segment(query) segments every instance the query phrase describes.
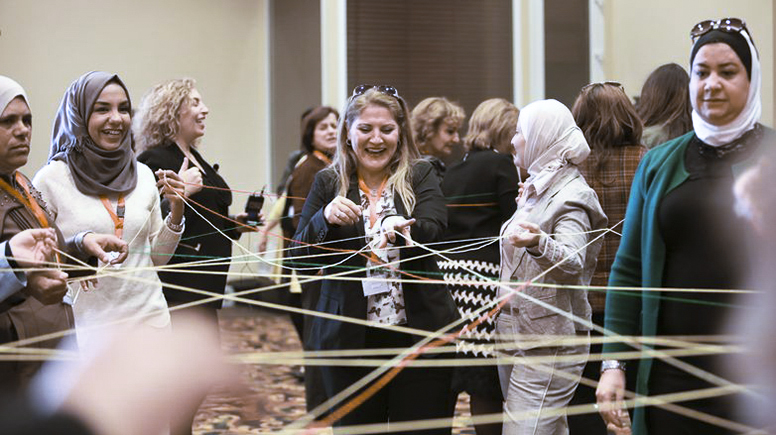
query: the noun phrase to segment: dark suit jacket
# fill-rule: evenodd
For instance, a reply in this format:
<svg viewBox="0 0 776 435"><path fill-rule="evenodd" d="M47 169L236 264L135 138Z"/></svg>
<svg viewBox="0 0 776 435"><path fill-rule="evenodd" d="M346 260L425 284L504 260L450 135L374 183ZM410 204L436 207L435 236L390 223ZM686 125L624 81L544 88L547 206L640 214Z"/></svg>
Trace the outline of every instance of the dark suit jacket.
<svg viewBox="0 0 776 435"><path fill-rule="evenodd" d="M326 205L337 196L339 186L336 174L331 167L318 172L304 207L292 254L295 267L316 268L311 273L315 273L319 268L324 276L351 270L359 271L348 276L365 276L366 258L352 253L364 247L366 243L363 220L351 226L342 227L328 224L324 218L323 211ZM416 205L411 217L417 219L411 228L411 237L417 242L424 244L441 241L446 225L446 210L439 186L439 182L429 162L417 161L412 169L412 187L416 197ZM402 285L409 327L430 331L435 331L455 321L459 316L452 297L443 285L417 284L405 281ZM360 281L349 281L333 279L323 279L317 311L366 320L367 302ZM365 343L365 326L319 317L315 317L307 342L308 348L318 350L363 348ZM401 270L432 279L440 279L434 256L416 257L429 253L421 247L401 249ZM360 197L357 180L353 174L346 197L360 205ZM394 197L398 214L407 215L400 197L397 193ZM334 255L309 258L303 257L322 253ZM326 250L321 247L348 250L344 252ZM402 276L412 281L412 277Z"/></svg>
<svg viewBox="0 0 776 435"><path fill-rule="evenodd" d="M215 226L233 239L239 238L240 234L235 229L237 225L223 217L229 215L229 207L232 202L232 194L223 178L206 162L196 150L192 149L192 153L205 170L203 175L203 185L219 188L211 189L206 187L191 196L191 200L202 206L192 204L185 207L185 229L174 255L168 264L177 264L195 261L225 259L231 257L231 241L216 231ZM207 266L199 265L188 269L220 272L216 274L203 274L179 273L173 271L159 272L160 279L166 283L223 294L225 290L227 269L228 265ZM138 160L151 168L154 172L158 169L168 169L178 172L186 156L172 141L162 145L148 149L138 156ZM207 298L206 296L164 287L165 298L171 306ZM221 300L206 305L211 308L220 308ZM165 200L162 204L163 216L169 208Z"/></svg>

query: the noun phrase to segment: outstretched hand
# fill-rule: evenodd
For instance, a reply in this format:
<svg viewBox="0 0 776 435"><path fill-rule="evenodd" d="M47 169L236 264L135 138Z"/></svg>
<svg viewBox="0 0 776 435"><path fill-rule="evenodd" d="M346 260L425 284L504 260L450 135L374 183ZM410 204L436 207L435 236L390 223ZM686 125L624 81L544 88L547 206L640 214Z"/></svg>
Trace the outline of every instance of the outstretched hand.
<svg viewBox="0 0 776 435"><path fill-rule="evenodd" d="M54 255L57 245L57 236L55 230L50 228L43 229L31 229L25 230L13 236L8 242L10 246L13 258L21 267L26 268L37 267L50 260Z"/></svg>
<svg viewBox="0 0 776 435"><path fill-rule="evenodd" d="M410 227L417 221L413 218L407 219L401 216L390 216L383 219L381 223L380 234L380 241L377 247L379 249L385 248L389 243L394 244L396 243L396 233L401 233L407 241L408 244L411 243Z"/></svg>

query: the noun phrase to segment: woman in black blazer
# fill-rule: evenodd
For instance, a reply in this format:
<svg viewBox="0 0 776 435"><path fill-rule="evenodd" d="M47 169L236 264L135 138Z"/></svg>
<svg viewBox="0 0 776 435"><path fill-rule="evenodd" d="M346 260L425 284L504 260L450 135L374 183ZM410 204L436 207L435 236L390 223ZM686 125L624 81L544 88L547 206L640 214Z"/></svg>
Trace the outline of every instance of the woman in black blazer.
<svg viewBox="0 0 776 435"><path fill-rule="evenodd" d="M355 89L341 121L337 152L333 165L319 172L303 209L293 254L298 267L324 275L317 311L369 322L369 327L341 319L315 317L306 345L313 350L408 348L422 337L397 331L391 327L400 326L427 331L444 329L459 318L454 302L444 286L417 281L418 277L439 279L435 258L421 248L407 244L408 239L424 244L441 241L446 225L446 209L437 178L430 164L420 159L412 138L407 106L394 87L362 85ZM451 372L449 368L406 368L377 394L340 420L338 425L407 421L452 417L454 401L450 392ZM331 397L369 373L373 367L322 367L326 393ZM450 427L422 432L450 434ZM359 280L340 280L339 275L366 278Z"/></svg>
<svg viewBox="0 0 776 435"><path fill-rule="evenodd" d="M190 200L185 207L185 229L177 248L168 265L179 265L159 272L160 278L165 285L163 289L165 297L170 307L203 300L212 296L182 290L174 286L224 295L232 248L232 239L238 239L249 227L239 225L227 218L232 199L230 188L212 165L208 164L197 150L197 145L205 130L205 120L209 110L203 102L193 79L185 78L167 81L153 87L144 97L134 120L134 132L140 153L137 159L155 171L160 168L178 170L186 165L189 169L185 171L186 195ZM217 311L223 300L217 299L194 307L209 319L214 334L219 334ZM189 421L173 425L172 434L190 434L194 414ZM171 314L173 327L182 310L172 310ZM237 216L238 221L245 222L245 213ZM190 262L200 262L194 265L182 265Z"/></svg>

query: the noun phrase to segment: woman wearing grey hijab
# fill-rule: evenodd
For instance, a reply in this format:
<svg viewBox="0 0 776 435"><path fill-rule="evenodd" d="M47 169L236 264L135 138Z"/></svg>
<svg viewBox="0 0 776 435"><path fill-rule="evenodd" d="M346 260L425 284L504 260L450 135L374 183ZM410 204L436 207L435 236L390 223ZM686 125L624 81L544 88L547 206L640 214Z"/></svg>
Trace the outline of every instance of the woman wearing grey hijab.
<svg viewBox="0 0 776 435"><path fill-rule="evenodd" d="M126 87L117 75L101 72L88 72L72 83L65 93L54 123L49 163L38 172L33 181L44 197L56 222L66 237L87 229L102 233L112 233L128 242L130 254L121 267L127 271L121 274L97 275L96 289L88 292L71 287L67 296L73 305L79 346L87 349L103 324L126 320L155 328L169 328L170 318L160 281L154 267L166 264L176 247L183 231L183 182L174 171L157 171L158 182L150 169L135 160L131 131L131 104ZM163 219L160 209L160 192L170 203L172 211Z"/></svg>

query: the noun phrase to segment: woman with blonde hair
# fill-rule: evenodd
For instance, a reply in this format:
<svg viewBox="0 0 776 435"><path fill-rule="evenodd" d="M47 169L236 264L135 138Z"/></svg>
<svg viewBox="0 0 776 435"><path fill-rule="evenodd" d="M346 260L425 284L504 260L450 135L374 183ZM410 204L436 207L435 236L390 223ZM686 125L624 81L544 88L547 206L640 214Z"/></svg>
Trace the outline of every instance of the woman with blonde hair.
<svg viewBox="0 0 776 435"><path fill-rule="evenodd" d="M433 164L440 179L444 177L445 167L444 160L451 155L455 147L460 141L459 130L465 117L465 111L461 106L443 97L430 97L423 100L413 108L411 122L413 129L413 137L420 153Z"/></svg>
<svg viewBox="0 0 776 435"><path fill-rule="evenodd" d="M442 190L448 202L448 227L445 233L445 250L480 242L478 249L466 249L462 252L446 254L446 259L438 261L444 278L461 314L465 316L480 309L480 314L468 321L471 322L486 312L483 307L494 308L497 295L498 272L500 263L498 245L487 241L498 237L500 226L515 212L515 201L518 191L518 174L507 149L520 113L512 103L500 98L494 98L482 102L474 111L469 121L469 130L464 142L466 152L462 161L450 167L442 184ZM477 416L501 413L503 400L496 365L461 365L454 368L453 391L457 393L465 391L469 394L472 415ZM495 356L494 344L495 320L488 319L476 328L462 335L456 344L459 358L491 358ZM501 423L474 425L478 435L501 434Z"/></svg>
<svg viewBox="0 0 776 435"><path fill-rule="evenodd" d="M304 207L295 239L294 257L306 258L298 265L322 274L321 292L316 311L366 321L368 326L329 317L314 317L306 347L315 350L406 348L415 345L419 337L395 331L393 327L402 326L425 331L438 331L458 319L454 302L444 286L416 281L418 275L427 278L439 278L435 259L423 255L426 251L409 243L410 239L425 244L440 241L448 220L438 180L431 165L420 159L411 134L409 114L406 104L394 87L362 85L355 88L348 102L340 125L336 156L332 165L318 173ZM434 368L405 368L373 397L344 417L338 424L345 425L409 421L452 417L454 402L450 391L451 371L449 367ZM368 367L324 366L322 372L326 393L330 398L373 370ZM359 280L338 279L338 275L348 271ZM450 427L420 433L450 434ZM412 271L414 279L406 280L403 271ZM357 251L365 251L365 255L352 255Z"/></svg>

